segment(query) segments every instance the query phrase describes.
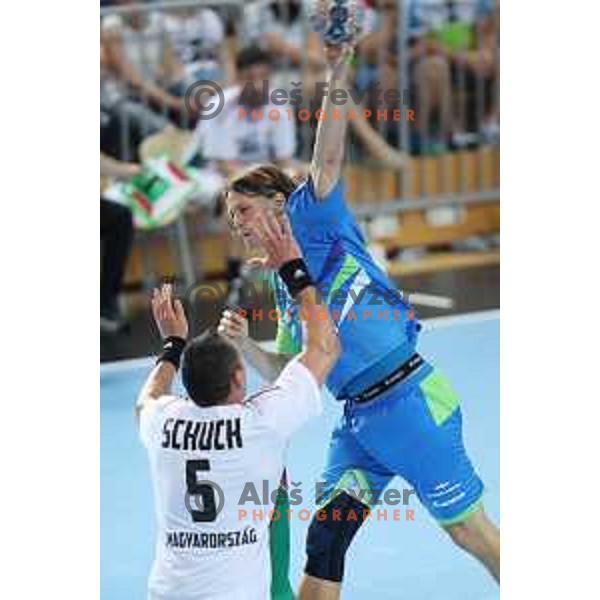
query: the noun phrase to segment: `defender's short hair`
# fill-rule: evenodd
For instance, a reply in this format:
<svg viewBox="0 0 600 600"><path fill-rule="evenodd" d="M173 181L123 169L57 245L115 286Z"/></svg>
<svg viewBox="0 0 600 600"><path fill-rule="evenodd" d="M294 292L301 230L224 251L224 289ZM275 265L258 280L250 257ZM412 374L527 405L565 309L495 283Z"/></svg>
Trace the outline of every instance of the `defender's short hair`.
<svg viewBox="0 0 600 600"><path fill-rule="evenodd" d="M242 363L239 353L234 344L213 330L209 330L189 342L185 349L183 356L181 374L184 387L191 400L199 406L204 407L220 405L224 404L231 391L231 378L235 370L241 367Z"/></svg>

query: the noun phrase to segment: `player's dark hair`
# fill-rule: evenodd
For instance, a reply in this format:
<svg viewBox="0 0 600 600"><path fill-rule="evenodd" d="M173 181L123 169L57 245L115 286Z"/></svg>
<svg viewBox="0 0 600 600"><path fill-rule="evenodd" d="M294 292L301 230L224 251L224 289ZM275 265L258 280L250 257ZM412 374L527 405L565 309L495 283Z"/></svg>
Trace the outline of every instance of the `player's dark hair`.
<svg viewBox="0 0 600 600"><path fill-rule="evenodd" d="M225 404L231 390L231 378L236 369L240 368L242 363L236 347L227 339L213 331L207 331L189 342L183 354L181 373L182 381L186 391L192 401L198 406L207 407Z"/></svg>
<svg viewBox="0 0 600 600"><path fill-rule="evenodd" d="M239 51L236 57L236 67L238 71L244 70L256 65L263 65L272 66L272 59L270 53L256 45L250 45Z"/></svg>

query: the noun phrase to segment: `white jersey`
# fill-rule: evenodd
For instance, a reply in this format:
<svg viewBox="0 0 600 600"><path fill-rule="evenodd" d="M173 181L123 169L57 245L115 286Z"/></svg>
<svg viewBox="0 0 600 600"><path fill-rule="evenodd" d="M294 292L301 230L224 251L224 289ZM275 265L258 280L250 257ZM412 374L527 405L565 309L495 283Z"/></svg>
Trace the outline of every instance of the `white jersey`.
<svg viewBox="0 0 600 600"><path fill-rule="evenodd" d="M266 162L292 160L296 144L296 127L293 107L288 104L278 105L269 100L268 104L258 107L254 111L239 104L239 99L243 91L242 87L234 86L224 90L224 99L222 111L212 119L199 121L194 135L197 149L208 161L238 161L244 163ZM271 87L268 93L272 93L275 88Z"/></svg>
<svg viewBox="0 0 600 600"><path fill-rule="evenodd" d="M184 15L183 13L175 12L171 14L166 13L162 15L161 23L168 35L177 57L181 64L186 65L206 60L213 60L218 67L219 49L225 38L225 27L219 15L213 10L209 8L201 8L191 14Z"/></svg>
<svg viewBox="0 0 600 600"><path fill-rule="evenodd" d="M263 486L268 485L269 492L277 490L284 465L284 454L289 437L312 416L320 413L322 406L320 390L312 374L302 363L292 360L274 384L248 399L245 404L202 408L185 399L171 396L159 399L140 416L140 435L149 455L154 491L158 534L154 561L149 580L149 597L154 600L268 600L270 596L269 520L266 516L274 504L258 506L252 503L240 503L252 485L262 499ZM262 511L266 517L255 520L240 515L243 508L251 516L253 510Z"/></svg>

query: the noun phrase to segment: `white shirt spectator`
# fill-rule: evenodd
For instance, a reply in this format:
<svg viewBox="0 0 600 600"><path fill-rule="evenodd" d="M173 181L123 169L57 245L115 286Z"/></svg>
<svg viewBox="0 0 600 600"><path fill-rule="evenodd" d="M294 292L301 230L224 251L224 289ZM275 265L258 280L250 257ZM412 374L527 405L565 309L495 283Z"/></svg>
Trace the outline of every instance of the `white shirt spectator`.
<svg viewBox="0 0 600 600"><path fill-rule="evenodd" d="M219 115L213 119L200 122L196 135L202 155L209 160L239 161L245 163L251 163L263 161L284 161L293 159L296 141L296 133L294 115L289 105L278 106L271 103L256 109L256 119L252 119L252 110L242 106L237 102L242 90L240 86L235 86L224 91L225 100L223 109ZM270 118L270 113L279 115L279 119ZM239 112L247 110L247 118Z"/></svg>
<svg viewBox="0 0 600 600"><path fill-rule="evenodd" d="M313 31L307 19L309 3L303 0L300 7L301 13L298 17L290 22L286 22L282 19L277 17L272 7L273 2L257 2L244 7L240 32L243 46L256 44L267 50L271 50L265 40L265 35L270 34L278 35L287 45L295 47L300 51L305 50L307 33ZM296 66L287 64L286 60L282 57L277 64L277 71L273 79L274 86L289 89L291 81L301 81L301 69ZM285 14L285 2L281 2L281 12ZM275 61L280 57L274 56Z"/></svg>
<svg viewBox="0 0 600 600"><path fill-rule="evenodd" d="M118 14L112 14L105 17L102 22L102 28L107 31L116 31L119 35L122 42L123 51L128 62L132 65L145 77L154 82L160 82L162 77L161 68L164 59L166 34L160 23L160 19L157 14L151 13L146 16L146 20L143 27L139 29L133 27Z"/></svg>
<svg viewBox="0 0 600 600"><path fill-rule="evenodd" d="M303 1L302 6L303 15L288 24L277 18L270 6L273 2L259 2L247 5L244 9L242 19L242 27L241 34L245 46L251 43L260 43L265 33L275 33L281 35L288 43L302 48L306 32L311 27L304 20L307 13L307 3Z"/></svg>
<svg viewBox="0 0 600 600"><path fill-rule="evenodd" d="M184 66L187 78L191 80L202 79L221 80L224 74L224 66L219 63L221 47L225 39L225 27L219 15L213 10L209 8L202 8L197 10L166 13L161 16L160 22L170 39L172 46L179 61Z"/></svg>

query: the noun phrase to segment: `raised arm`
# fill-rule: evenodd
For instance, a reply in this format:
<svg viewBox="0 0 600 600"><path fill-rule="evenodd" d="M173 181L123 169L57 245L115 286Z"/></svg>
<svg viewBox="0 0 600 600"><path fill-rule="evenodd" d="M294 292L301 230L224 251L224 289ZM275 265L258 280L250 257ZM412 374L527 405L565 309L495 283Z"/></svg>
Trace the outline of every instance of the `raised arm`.
<svg viewBox="0 0 600 600"><path fill-rule="evenodd" d="M317 296L317 291L314 285L306 288L298 294L301 304L301 310L305 311L306 315L304 322L305 336L304 349L299 359L312 373L319 385L323 384L340 355L341 348L334 325L329 315L326 307Z"/></svg>
<svg viewBox="0 0 600 600"><path fill-rule="evenodd" d="M136 417L141 415L142 411L151 410L158 399L170 393L177 370L176 365L182 350L185 345L188 333L188 323L181 302L174 298L171 284L164 284L160 290L154 289L152 303L152 313L163 341L163 351L158 360L157 364L153 369L142 387L135 406Z"/></svg>
<svg viewBox="0 0 600 600"><path fill-rule="evenodd" d="M347 91L348 87L349 60L353 51L350 45L327 46L325 51L328 67L328 73L325 84L322 109L324 117L318 124L310 171L318 199L324 199L334 186L340 177L344 154L347 129L347 121L348 111L352 104L352 100ZM341 91L336 92L337 96L335 105L331 100L335 90L346 90L346 101L340 104Z"/></svg>
<svg viewBox="0 0 600 600"><path fill-rule="evenodd" d="M259 344L249 337L247 320L235 311L227 308L223 313L218 329L220 333L236 343L245 358L259 373L263 378L269 382L274 382L288 362L293 357L292 355L269 352L263 349Z"/></svg>
<svg viewBox="0 0 600 600"><path fill-rule="evenodd" d="M266 253L263 264L266 268L277 269L291 296L300 302L299 318L302 322L304 333L303 349L298 359L312 374L319 385L323 384L338 358L341 350L336 330L325 305L318 297L317 292L293 235L287 218L284 214L277 218L270 212L258 219L257 234Z"/></svg>

